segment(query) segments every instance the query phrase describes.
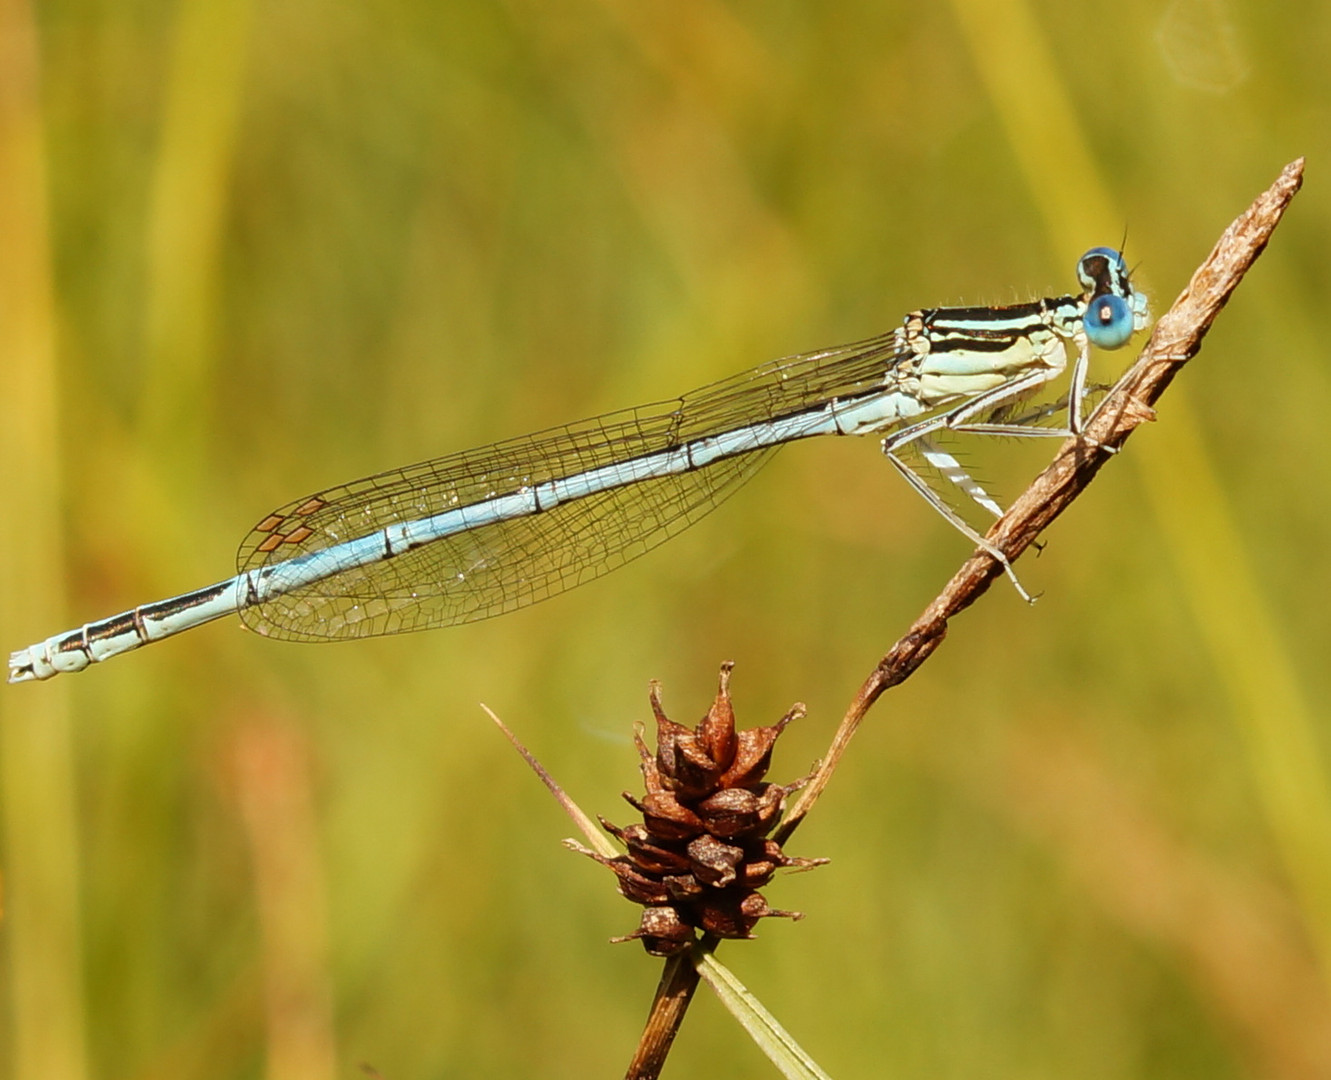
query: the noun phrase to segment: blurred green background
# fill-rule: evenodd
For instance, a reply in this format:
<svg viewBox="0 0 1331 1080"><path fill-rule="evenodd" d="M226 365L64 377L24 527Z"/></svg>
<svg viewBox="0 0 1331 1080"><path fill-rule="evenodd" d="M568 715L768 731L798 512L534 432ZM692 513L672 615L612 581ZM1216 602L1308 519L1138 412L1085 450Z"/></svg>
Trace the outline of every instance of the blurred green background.
<svg viewBox="0 0 1331 1080"><path fill-rule="evenodd" d="M1331 223L1331 5L1210 0L915 4L606 0L179 0L10 0L0 11L0 639L3 649L230 575L236 543L271 507L334 482L685 390L776 356L871 335L919 305L1010 302L1069 290L1083 249L1122 241L1159 313L1230 221L1296 155L1309 156L1308 188L1150 425L1020 567L1037 607L1002 586L956 623L945 649L878 707L792 850L834 862L769 888L772 904L808 911L720 954L834 1077L1324 1077L1331 1074L1331 824L1325 774L1331 638L1325 320ZM493 706L587 810L627 820L618 792L639 786L630 736L655 676L676 719L698 719L728 658L741 722L770 723L798 698L811 712L780 744L774 777L795 777L820 753L858 682L967 554L966 544L905 487L867 439L791 447L728 504L689 533L617 574L523 613L458 629L319 648L265 641L223 621L73 678L0 689L5 894L0 1073L41 1080L350 1077L368 1060L387 1078L620 1075L636 1041L660 964L608 939L637 922L605 872L558 846L572 828L477 707ZM668 1076L770 1076L773 1070L704 990L677 1043ZM976 466L1010 496L1052 449L977 445Z"/></svg>

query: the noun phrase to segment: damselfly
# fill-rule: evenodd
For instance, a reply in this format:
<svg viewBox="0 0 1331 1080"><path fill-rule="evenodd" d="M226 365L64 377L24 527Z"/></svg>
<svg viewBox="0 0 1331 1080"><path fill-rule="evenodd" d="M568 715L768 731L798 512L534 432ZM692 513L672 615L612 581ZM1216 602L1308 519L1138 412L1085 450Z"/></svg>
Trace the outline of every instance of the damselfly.
<svg viewBox="0 0 1331 1080"><path fill-rule="evenodd" d="M784 443L819 435L881 435L885 455L935 508L1014 576L1003 554L986 542L898 452L910 445L972 500L997 516L1000 507L931 436L948 431L1048 437L1080 434L1090 345L1118 349L1148 322L1146 297L1132 288L1124 258L1112 248L1093 248L1077 264L1082 293L1003 307L940 308L913 312L896 330L865 341L777 360L667 402L627 410L377 475L302 498L267 515L242 542L236 577L57 635L10 655L9 682L43 679L74 670L232 613L260 634L291 640L331 640L411 631L498 616L598 577L677 533L717 506ZM1066 371L1073 352L1064 426L1037 426L1010 411Z"/></svg>

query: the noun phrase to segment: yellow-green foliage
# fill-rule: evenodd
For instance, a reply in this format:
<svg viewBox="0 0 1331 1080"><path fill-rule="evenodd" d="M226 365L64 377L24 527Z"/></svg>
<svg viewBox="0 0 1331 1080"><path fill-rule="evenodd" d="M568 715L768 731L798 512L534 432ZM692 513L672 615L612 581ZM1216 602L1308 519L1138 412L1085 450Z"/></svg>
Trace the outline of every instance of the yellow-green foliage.
<svg viewBox="0 0 1331 1080"><path fill-rule="evenodd" d="M1331 850L1325 776L1331 579L1331 349L1326 342L1331 214L1331 8L1316 2L926 3L612 0L53 1L0 16L0 649L228 576L235 544L272 506L332 483L606 410L670 396L775 356L871 335L920 305L1006 302L1068 291L1082 250L1121 243L1160 312L1229 220L1297 154L1308 155L1308 182L1274 241L1160 411L1019 570L1043 600L1030 609L1005 584L956 623L943 651L880 705L791 852L833 857L827 869L774 882L771 903L809 912L721 955L832 1076L950 1078L1310 1077L1331 1075ZM731 658L740 723L771 723L799 698L811 712L781 740L775 772L797 776L820 751L860 679L962 559L967 545L902 484L868 439L791 447L712 518L626 570L551 602L485 625L313 648L266 641L224 622L55 683L0 688L5 895L0 1073L30 1080L348 1077L366 1060L388 1077L612 1077L626 1065L660 967L635 946L605 944L637 919L602 870L557 845L571 827L476 705L493 706L585 808L625 820L618 792L638 785L630 733L659 677L671 716L692 723L708 707L719 662ZM673 1076L767 1076L770 1068L704 989L674 1051ZM1051 448L995 443L971 446L967 460L1010 497ZM1128 360L1098 360L1102 380Z"/></svg>

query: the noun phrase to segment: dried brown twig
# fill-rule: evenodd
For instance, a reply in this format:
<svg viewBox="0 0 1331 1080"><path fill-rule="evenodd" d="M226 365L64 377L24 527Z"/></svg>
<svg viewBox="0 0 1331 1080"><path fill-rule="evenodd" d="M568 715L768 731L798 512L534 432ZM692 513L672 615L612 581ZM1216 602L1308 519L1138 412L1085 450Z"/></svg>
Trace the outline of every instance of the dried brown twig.
<svg viewBox="0 0 1331 1080"><path fill-rule="evenodd" d="M1051 462L985 537L1014 562L1076 498L1113 454L1099 448L1119 449L1137 426L1156 417L1153 406L1185 362L1196 354L1213 321L1263 249L1302 182L1304 161L1301 157L1285 167L1273 185L1230 225L1167 313L1161 317L1140 356L1096 409L1082 439L1067 439ZM975 602L1003 572L998 561L978 549L877 665L859 689L836 732L828 752L773 835L783 844L821 795L868 710L886 690L904 681L937 649L946 636L949 620ZM687 953L668 958L638 1048L626 1075L631 1080L647 1080L658 1076L699 979ZM711 951L717 940L706 936L699 947Z"/></svg>

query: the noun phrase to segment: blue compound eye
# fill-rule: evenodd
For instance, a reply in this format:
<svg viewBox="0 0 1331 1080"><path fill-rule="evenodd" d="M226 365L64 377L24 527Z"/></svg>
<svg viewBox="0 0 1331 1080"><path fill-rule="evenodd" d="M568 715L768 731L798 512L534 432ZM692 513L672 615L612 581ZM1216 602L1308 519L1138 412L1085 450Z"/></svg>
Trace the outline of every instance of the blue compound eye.
<svg viewBox="0 0 1331 1080"><path fill-rule="evenodd" d="M1092 298L1083 319L1086 333L1091 343L1103 349L1116 349L1127 343L1134 331L1134 316L1126 301L1122 297L1112 294L1106 294Z"/></svg>

